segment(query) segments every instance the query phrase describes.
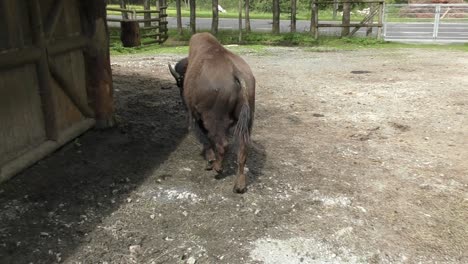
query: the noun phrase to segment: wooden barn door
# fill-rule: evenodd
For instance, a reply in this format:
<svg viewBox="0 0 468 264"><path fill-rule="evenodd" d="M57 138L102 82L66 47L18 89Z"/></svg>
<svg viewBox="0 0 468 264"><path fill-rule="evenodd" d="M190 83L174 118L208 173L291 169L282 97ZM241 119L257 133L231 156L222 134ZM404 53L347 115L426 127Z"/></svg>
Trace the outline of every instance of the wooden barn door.
<svg viewBox="0 0 468 264"><path fill-rule="evenodd" d="M23 168L31 164L91 127L95 122L89 93L90 75L87 71L85 56L83 51L88 45L91 38L84 36L82 28L82 7L79 0L1 0L0 5L0 182L10 177Z"/></svg>

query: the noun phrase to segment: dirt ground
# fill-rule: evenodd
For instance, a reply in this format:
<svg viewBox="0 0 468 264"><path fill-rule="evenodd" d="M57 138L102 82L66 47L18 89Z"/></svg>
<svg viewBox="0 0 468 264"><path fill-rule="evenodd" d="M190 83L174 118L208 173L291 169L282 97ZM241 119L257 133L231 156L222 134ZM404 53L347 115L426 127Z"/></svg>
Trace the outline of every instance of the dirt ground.
<svg viewBox="0 0 468 264"><path fill-rule="evenodd" d="M338 51L291 48L269 48L261 53L242 49L242 54L251 66L258 83L253 141L248 162L250 182L247 193L241 195L232 193L235 164L231 155L226 178L216 179L213 171L205 171L200 146L187 129L186 116L175 83L167 69L167 62L175 63L182 55L122 56L112 58L118 127L103 131L90 131L16 177L0 186L0 263L294 263L468 263L468 55L464 52L420 49Z"/></svg>

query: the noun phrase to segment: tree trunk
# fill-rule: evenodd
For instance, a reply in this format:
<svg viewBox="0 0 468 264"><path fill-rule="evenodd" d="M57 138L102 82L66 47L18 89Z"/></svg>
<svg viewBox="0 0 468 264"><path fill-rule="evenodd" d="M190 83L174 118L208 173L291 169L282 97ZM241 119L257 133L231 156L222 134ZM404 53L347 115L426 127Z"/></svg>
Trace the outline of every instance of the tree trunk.
<svg viewBox="0 0 468 264"><path fill-rule="evenodd" d="M342 28L342 31L341 36L344 37L349 35L350 31L349 25L350 23L350 19L351 3L347 2L348 3L343 3L343 12L342 23L345 27Z"/></svg>
<svg viewBox="0 0 468 264"><path fill-rule="evenodd" d="M150 0L144 0L143 3L144 10L148 10L149 12L150 8ZM144 19L151 19L151 13L144 13ZM149 21L145 21L144 24L145 27L149 27L151 26L151 22Z"/></svg>
<svg viewBox="0 0 468 264"><path fill-rule="evenodd" d="M120 0L120 8L125 9L126 9L126 1L124 0ZM122 12L122 19L128 19L128 13L124 12Z"/></svg>
<svg viewBox="0 0 468 264"><path fill-rule="evenodd" d="M177 30L179 35L182 35L183 31L182 23L181 8L181 0L176 0L176 7L177 25Z"/></svg>
<svg viewBox="0 0 468 264"><path fill-rule="evenodd" d="M195 34L196 32L196 5L195 0L189 0L190 8L190 26L191 34Z"/></svg>
<svg viewBox="0 0 468 264"><path fill-rule="evenodd" d="M291 0L291 18L290 31L292 32L296 32L296 20L297 4L297 0Z"/></svg>
<svg viewBox="0 0 468 264"><path fill-rule="evenodd" d="M338 4L339 6L338 0L333 0L333 20L335 20L337 16Z"/></svg>
<svg viewBox="0 0 468 264"><path fill-rule="evenodd" d="M247 33L251 32L250 17L249 12L250 14L250 0L245 0L245 30Z"/></svg>
<svg viewBox="0 0 468 264"><path fill-rule="evenodd" d="M218 7L218 0L212 0L212 20L211 31L213 35L217 35L218 31L219 12Z"/></svg>
<svg viewBox="0 0 468 264"><path fill-rule="evenodd" d="M242 0L239 0L239 9L238 7L239 11L239 43L243 42L242 41L242 11L243 7L242 4Z"/></svg>
<svg viewBox="0 0 468 264"><path fill-rule="evenodd" d="M273 34L279 34L280 32L280 1L278 0L273 0L273 17L272 30Z"/></svg>

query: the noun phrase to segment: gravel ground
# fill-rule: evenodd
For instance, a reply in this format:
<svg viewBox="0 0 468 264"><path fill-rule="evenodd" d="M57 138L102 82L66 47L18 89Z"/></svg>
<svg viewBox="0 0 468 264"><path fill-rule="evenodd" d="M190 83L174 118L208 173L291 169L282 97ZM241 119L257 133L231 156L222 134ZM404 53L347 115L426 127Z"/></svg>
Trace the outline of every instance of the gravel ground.
<svg viewBox="0 0 468 264"><path fill-rule="evenodd" d="M251 66L258 83L253 142L248 162L250 182L247 193L240 195L232 193L235 168L233 153L228 164L228 177L216 180L213 172L205 171L200 146L186 128L187 121L177 88L167 69L167 62L177 62L181 55L135 56L112 57L118 127L103 131L90 131L0 187L0 263L367 263L468 263L468 257L468 74L468 56L465 52L419 49L366 49L355 51L311 50L296 48L270 48L260 53L241 48L241 53Z"/></svg>

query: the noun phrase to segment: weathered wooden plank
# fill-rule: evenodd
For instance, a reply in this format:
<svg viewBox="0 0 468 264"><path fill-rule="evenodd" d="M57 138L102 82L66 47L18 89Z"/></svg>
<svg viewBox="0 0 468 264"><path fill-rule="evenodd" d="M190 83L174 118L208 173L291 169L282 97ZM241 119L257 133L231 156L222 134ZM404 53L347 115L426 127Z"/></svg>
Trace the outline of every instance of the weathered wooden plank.
<svg viewBox="0 0 468 264"><path fill-rule="evenodd" d="M51 61L50 60L49 66L52 76L59 85L59 86L68 98L78 109L84 116L89 117L93 117L94 115L93 111L89 107L86 99L79 95L79 91L75 91L80 89L80 88L84 90L85 86L76 86L69 80L70 76L64 77L61 72L60 68ZM83 71L83 69L78 69L78 71ZM75 62L71 62L72 66Z"/></svg>
<svg viewBox="0 0 468 264"><path fill-rule="evenodd" d="M29 149L32 146L34 146L46 139L43 114L41 110L41 99L37 91L38 84L36 74L35 65L32 64L3 71L0 71L0 165L5 162Z"/></svg>
<svg viewBox="0 0 468 264"><path fill-rule="evenodd" d="M46 141L22 155L17 157L11 161L3 165L0 162L0 183L7 180L16 174L28 167L34 164L34 163L50 154L68 142L82 134L91 128L95 125L95 119L86 119L81 122L75 124L71 127L64 131L59 138L55 141Z"/></svg>
<svg viewBox="0 0 468 264"><path fill-rule="evenodd" d="M370 22L377 13L377 9L371 9L371 10L367 16L359 23L365 25L374 24ZM351 33L348 35L352 36L362 27L355 27ZM369 27L367 28L371 28L373 27Z"/></svg>
<svg viewBox="0 0 468 264"><path fill-rule="evenodd" d="M366 24L356 23L352 23L348 25L337 24L329 23L324 23L322 24L318 24L318 27L364 27L362 26L371 27L381 27L384 25L382 24Z"/></svg>
<svg viewBox="0 0 468 264"><path fill-rule="evenodd" d="M41 56L41 49L37 48L27 48L23 49L5 52L0 52L0 70L3 69L11 68L20 66L24 64L29 64L38 61Z"/></svg>
<svg viewBox="0 0 468 264"><path fill-rule="evenodd" d="M63 10L64 0L55 0L53 4L44 26L45 35L47 40L49 40L52 35L54 34L56 27L58 23Z"/></svg>
<svg viewBox="0 0 468 264"><path fill-rule="evenodd" d="M10 0L1 1L0 7L3 12L0 15L4 16L4 21L6 28L6 37L8 44L9 48L20 48L24 47L23 30L21 26L20 19L20 12L18 2Z"/></svg>
<svg viewBox="0 0 468 264"><path fill-rule="evenodd" d="M89 43L89 39L83 36L78 36L74 37L71 37L64 39L58 41L49 45L48 50L49 55L53 56L72 51L85 48L88 44Z"/></svg>
<svg viewBox="0 0 468 264"><path fill-rule="evenodd" d="M42 107L44 115L46 134L49 140L58 140L58 132L56 116L56 108L54 103L51 85L51 80L48 65L46 50L46 41L43 30L42 19L40 4L38 1L29 1L30 14L31 18L31 26L33 30L34 40L35 43L38 48L42 49L41 57L40 57L36 66L37 73L38 75L39 89L42 101Z"/></svg>

